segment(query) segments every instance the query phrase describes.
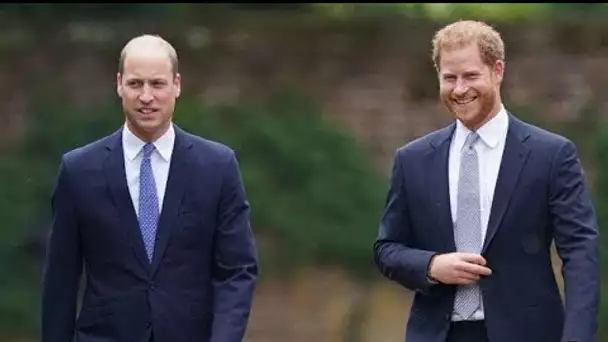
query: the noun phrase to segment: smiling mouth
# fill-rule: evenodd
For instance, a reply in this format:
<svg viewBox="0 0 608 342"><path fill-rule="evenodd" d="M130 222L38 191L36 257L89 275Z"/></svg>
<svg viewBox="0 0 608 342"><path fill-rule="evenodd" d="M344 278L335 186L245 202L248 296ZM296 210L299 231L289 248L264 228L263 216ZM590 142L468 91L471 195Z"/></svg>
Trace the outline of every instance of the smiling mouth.
<svg viewBox="0 0 608 342"><path fill-rule="evenodd" d="M472 102L477 99L477 97L473 97L473 98L464 99L452 100L455 104L460 105L465 105Z"/></svg>

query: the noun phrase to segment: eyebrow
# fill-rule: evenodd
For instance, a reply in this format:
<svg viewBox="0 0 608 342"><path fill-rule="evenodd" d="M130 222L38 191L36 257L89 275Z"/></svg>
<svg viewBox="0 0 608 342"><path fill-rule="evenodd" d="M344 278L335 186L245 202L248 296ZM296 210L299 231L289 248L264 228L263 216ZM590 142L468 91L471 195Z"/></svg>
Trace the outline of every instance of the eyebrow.
<svg viewBox="0 0 608 342"><path fill-rule="evenodd" d="M482 72L478 70L469 70L461 73L459 74L466 75L478 75L482 74ZM454 76L458 73L447 72L445 72L441 74L443 77L450 76Z"/></svg>
<svg viewBox="0 0 608 342"><path fill-rule="evenodd" d="M131 77L124 79L128 82L137 81L141 82L142 81L156 82L160 81L163 82L168 82L169 80L165 78L159 77L148 78L136 77Z"/></svg>

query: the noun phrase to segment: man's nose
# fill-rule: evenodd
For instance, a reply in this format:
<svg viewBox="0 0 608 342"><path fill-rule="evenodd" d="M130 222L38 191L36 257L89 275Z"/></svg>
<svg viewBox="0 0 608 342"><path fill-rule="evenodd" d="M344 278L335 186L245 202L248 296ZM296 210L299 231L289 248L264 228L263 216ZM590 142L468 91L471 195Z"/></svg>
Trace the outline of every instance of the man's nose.
<svg viewBox="0 0 608 342"><path fill-rule="evenodd" d="M468 91L468 86L463 81L459 80L460 81L457 81L456 85L453 91L454 94L458 96L463 95Z"/></svg>
<svg viewBox="0 0 608 342"><path fill-rule="evenodd" d="M147 103L152 101L153 99L154 98L150 88L148 86L144 86L143 90L140 95L139 97L140 101Z"/></svg>

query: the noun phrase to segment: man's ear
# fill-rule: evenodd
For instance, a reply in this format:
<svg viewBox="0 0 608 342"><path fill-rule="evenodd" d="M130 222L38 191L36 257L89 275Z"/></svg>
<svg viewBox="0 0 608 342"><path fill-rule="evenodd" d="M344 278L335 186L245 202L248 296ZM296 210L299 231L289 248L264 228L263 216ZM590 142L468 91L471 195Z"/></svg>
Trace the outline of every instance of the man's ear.
<svg viewBox="0 0 608 342"><path fill-rule="evenodd" d="M493 72L498 82L500 83L502 82L504 77L505 63L503 60L497 60L494 65Z"/></svg>
<svg viewBox="0 0 608 342"><path fill-rule="evenodd" d="M118 72L116 76L116 90L118 95L122 97L123 92L122 85L122 76L120 72Z"/></svg>
<svg viewBox="0 0 608 342"><path fill-rule="evenodd" d="M178 73L176 73L174 77L174 86L176 90L176 98L178 98L180 96L181 92L181 75Z"/></svg>

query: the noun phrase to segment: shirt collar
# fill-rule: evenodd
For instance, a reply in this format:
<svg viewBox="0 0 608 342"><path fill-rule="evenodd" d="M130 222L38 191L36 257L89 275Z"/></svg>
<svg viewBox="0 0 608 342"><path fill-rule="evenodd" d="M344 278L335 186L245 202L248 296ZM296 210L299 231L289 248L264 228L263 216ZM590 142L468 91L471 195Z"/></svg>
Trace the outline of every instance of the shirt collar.
<svg viewBox="0 0 608 342"><path fill-rule="evenodd" d="M123 129L123 133L122 137L123 141L123 147L125 155L131 161L137 157L146 143L132 133L125 123ZM166 132L153 143L159 155L166 161L170 161L173 149L175 137L175 133L173 125L171 124Z"/></svg>
<svg viewBox="0 0 608 342"><path fill-rule="evenodd" d="M498 113L490 120L477 130L481 140L491 149L496 148L501 140L506 134L508 127L508 116L505 107L501 103L501 107ZM471 131L458 120L457 119L456 136L456 142L460 148L463 145L468 135Z"/></svg>

